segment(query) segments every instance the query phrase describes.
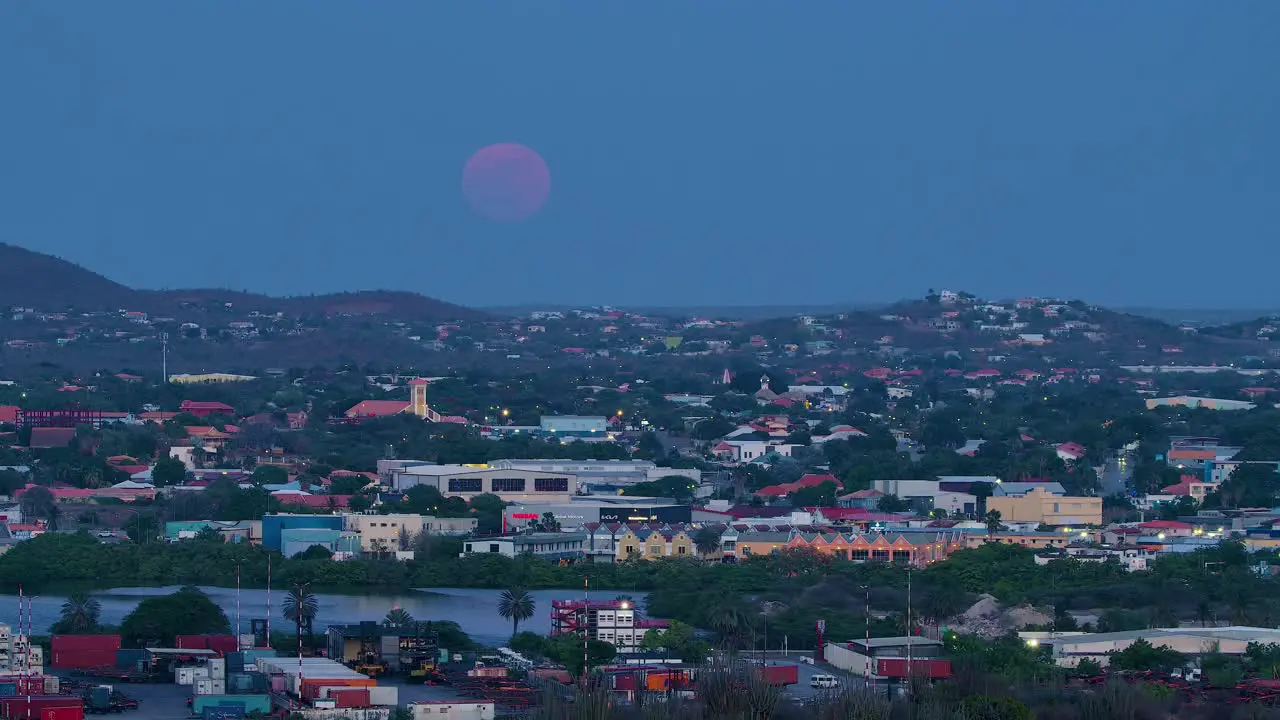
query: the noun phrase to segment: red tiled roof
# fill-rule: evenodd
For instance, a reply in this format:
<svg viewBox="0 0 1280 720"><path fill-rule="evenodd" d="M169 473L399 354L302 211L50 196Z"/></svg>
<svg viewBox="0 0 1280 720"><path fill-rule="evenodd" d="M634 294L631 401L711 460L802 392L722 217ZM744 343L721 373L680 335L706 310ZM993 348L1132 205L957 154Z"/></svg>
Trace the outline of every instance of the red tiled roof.
<svg viewBox="0 0 1280 720"><path fill-rule="evenodd" d="M1148 529L1162 529L1160 530L1170 529L1190 530L1194 527L1187 523L1177 521L1163 520L1151 521L1138 525L1139 528Z"/></svg>
<svg viewBox="0 0 1280 720"><path fill-rule="evenodd" d="M190 411L197 410L227 412L228 413L235 412L231 406L218 402L211 402L184 400L179 407L180 411Z"/></svg>
<svg viewBox="0 0 1280 720"><path fill-rule="evenodd" d="M379 417L393 415L404 412L411 404L407 401L383 400L364 400L346 411L345 415L350 418L367 417Z"/></svg>

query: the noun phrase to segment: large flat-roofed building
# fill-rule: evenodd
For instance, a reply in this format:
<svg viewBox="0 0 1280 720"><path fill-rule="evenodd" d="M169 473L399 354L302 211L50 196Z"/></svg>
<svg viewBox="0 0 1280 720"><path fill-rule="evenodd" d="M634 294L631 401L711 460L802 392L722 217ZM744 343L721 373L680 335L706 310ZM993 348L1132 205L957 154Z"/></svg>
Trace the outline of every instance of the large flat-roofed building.
<svg viewBox="0 0 1280 720"><path fill-rule="evenodd" d="M512 557L525 554L534 555L552 561L581 559L585 555L586 534L582 532L539 532L468 539L464 544L460 557L472 554L492 553Z"/></svg>
<svg viewBox="0 0 1280 720"><path fill-rule="evenodd" d="M576 436L602 436L608 431L608 419L603 416L583 416L567 415L565 416L544 416L540 418L540 431L549 434Z"/></svg>
<svg viewBox="0 0 1280 720"><path fill-rule="evenodd" d="M402 491L421 485L437 488L445 497L458 497L468 500L480 494L494 494L506 502L527 503L546 503L567 502L578 493L578 479L571 474L563 473L497 468L486 466L448 465L416 465L391 470L391 484L394 489Z"/></svg>
<svg viewBox="0 0 1280 720"><path fill-rule="evenodd" d="M670 499L621 496L592 496L575 498L567 502L543 503L515 503L505 509L504 520L508 528L520 528L541 519L545 513L551 513L563 529L577 529L588 523L688 523L692 521L692 508L688 505L681 505Z"/></svg>
<svg viewBox="0 0 1280 720"><path fill-rule="evenodd" d="M543 459L504 459L491 462L489 467L574 474L578 479L579 487L591 492L607 492L645 482L655 481L668 476L679 476L689 478L694 485L701 481L701 471L694 469L681 469L660 467L651 461L635 460L614 460L594 461Z"/></svg>

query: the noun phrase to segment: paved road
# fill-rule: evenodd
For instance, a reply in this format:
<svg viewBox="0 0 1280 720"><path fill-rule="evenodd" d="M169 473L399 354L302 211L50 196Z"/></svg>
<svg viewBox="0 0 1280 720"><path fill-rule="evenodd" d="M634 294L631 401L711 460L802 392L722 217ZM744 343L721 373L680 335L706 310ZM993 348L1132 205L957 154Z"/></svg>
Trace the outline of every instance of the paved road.
<svg viewBox="0 0 1280 720"><path fill-rule="evenodd" d="M1128 483L1132 475L1133 461L1128 459L1126 455L1122 454L1109 460L1106 464L1103 472L1100 477L1101 495L1105 497L1116 494L1128 496Z"/></svg>

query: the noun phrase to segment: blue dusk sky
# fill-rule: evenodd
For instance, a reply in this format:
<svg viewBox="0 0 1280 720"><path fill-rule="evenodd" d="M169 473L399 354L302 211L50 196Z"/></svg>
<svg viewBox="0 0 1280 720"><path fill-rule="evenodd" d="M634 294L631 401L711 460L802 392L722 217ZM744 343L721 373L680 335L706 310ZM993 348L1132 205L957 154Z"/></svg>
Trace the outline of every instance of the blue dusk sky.
<svg viewBox="0 0 1280 720"><path fill-rule="evenodd" d="M944 287L990 296L1053 295L1125 306L1274 307L1280 221L1280 1L948 0L901 2L838 0L3 0L0 20L0 240L58 255L137 288L228 287L283 295L380 288L411 290L463 304L750 305L889 301ZM462 192L462 169L472 152L500 141L525 144L544 156L552 178L548 202L528 220L496 223L473 212Z"/></svg>

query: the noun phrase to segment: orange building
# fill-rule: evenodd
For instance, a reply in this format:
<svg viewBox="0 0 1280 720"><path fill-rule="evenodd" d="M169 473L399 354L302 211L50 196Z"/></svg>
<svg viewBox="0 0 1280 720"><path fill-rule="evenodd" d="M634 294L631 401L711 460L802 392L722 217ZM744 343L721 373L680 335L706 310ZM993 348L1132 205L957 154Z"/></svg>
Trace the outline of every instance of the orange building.
<svg viewBox="0 0 1280 720"><path fill-rule="evenodd" d="M936 561L946 559L952 551L964 548L964 532L952 530L886 530L863 533L805 532L749 532L738 536L736 547L739 558L772 553L791 548L804 548L833 554L843 559L859 562L892 562L922 567Z"/></svg>

